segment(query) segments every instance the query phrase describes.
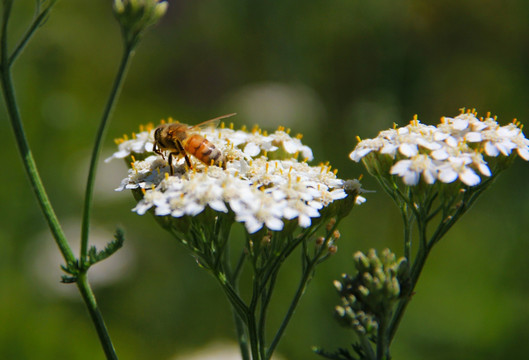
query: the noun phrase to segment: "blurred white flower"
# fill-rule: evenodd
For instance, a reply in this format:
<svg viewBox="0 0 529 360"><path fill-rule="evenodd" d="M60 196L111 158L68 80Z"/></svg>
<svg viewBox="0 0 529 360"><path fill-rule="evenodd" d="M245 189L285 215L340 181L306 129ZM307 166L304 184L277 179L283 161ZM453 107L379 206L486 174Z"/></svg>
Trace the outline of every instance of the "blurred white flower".
<svg viewBox="0 0 529 360"><path fill-rule="evenodd" d="M172 360L240 360L241 358L240 350L238 345L229 343L221 342L214 342L216 343L209 344L200 349L173 357ZM285 358L279 355L275 355L270 359L275 360L280 360Z"/></svg>
<svg viewBox="0 0 529 360"><path fill-rule="evenodd" d="M30 277L40 279L34 283L45 287L45 294L68 297L79 299L78 290L75 285L61 283L61 276L66 275L59 267L64 261L47 227L36 235L28 244L27 262L26 267L30 272ZM130 241L113 255L111 261L103 261L90 268L88 275L92 286L96 288L112 285L126 279L135 265L136 259L135 251ZM114 237L113 233L104 229L96 224L90 231L90 246L94 245L101 251ZM63 228L66 236L71 243L74 253L79 253L79 238L80 224L77 219L66 219L63 223Z"/></svg>

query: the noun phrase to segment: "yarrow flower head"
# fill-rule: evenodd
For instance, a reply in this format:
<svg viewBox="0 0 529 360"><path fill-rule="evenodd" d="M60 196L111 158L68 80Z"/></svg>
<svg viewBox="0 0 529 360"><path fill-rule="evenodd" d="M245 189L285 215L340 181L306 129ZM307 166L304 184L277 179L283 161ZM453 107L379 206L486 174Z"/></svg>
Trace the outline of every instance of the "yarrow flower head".
<svg viewBox="0 0 529 360"><path fill-rule="evenodd" d="M140 132L118 140L118 151L106 160L125 159L130 166L128 175L116 190L133 190L140 200L133 211L141 215L151 210L156 216L176 219L200 214L209 208L217 214L229 214L236 221L244 224L248 233L253 234L264 228L275 231L283 230L286 223L294 222L302 228L307 228L324 216L345 215L355 203L360 204L366 200L360 195L363 191L358 180L342 181L328 163L312 166L307 163L313 159L312 149L301 143L301 136L290 137L290 130L281 127L270 134L256 127L249 131L245 128L236 131L231 123L227 128L223 123L217 128L189 127L169 119L167 123L172 125L181 138L163 139L170 131L156 133L154 126L140 127ZM220 162L211 158L218 150ZM171 140L175 147L169 151ZM167 129L169 125L163 125L163 129ZM171 151L178 155L170 156ZM166 145L159 149L161 143ZM210 165L204 162L211 160Z"/></svg>
<svg viewBox="0 0 529 360"><path fill-rule="evenodd" d="M381 131L376 138L361 140L349 156L356 162L362 160L371 174L388 178L391 174L400 177L405 185L414 186L421 182L432 185L437 181L443 183L451 183L458 181L467 186L475 186L483 182L483 178L488 178L495 175L509 165L516 154L525 160L529 160L529 140L524 136L521 125L516 120L512 123L502 126L497 123L497 119L488 113L484 118L478 118L475 110L463 112L454 118L444 116L438 126L424 125L415 117L408 126Z"/></svg>

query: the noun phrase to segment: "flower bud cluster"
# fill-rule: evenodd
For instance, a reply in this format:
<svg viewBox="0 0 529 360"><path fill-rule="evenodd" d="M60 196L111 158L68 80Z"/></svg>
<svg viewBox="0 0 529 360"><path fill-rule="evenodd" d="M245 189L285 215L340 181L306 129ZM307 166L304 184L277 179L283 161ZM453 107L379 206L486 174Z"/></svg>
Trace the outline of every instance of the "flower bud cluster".
<svg viewBox="0 0 529 360"><path fill-rule="evenodd" d="M360 141L350 155L351 159L358 162L362 159L370 174L382 176L397 175L407 185L417 185L421 179L427 184L433 184L438 180L443 183L451 183L459 179L464 185L473 186L480 184L483 176L488 177L492 176L495 170L503 168L510 163L509 159L516 153L525 160L529 160L529 141L522 132L522 127L517 121L501 127L494 118L487 114L485 118L478 118L476 111L467 111L460 114L453 118L444 116L436 127L423 124L415 117L408 126L381 131L377 137ZM491 163L499 168L490 167Z"/></svg>
<svg viewBox="0 0 529 360"><path fill-rule="evenodd" d="M167 12L168 2L161 0L114 0L113 5L114 14L121 26L126 43L130 46L136 45L143 31L148 27L158 22L162 16Z"/></svg>
<svg viewBox="0 0 529 360"><path fill-rule="evenodd" d="M169 163L162 156L153 154L154 130L151 125L129 138L117 140L120 149L108 159L123 158L131 165L128 175L117 190L131 190L142 191L141 199L133 211L142 214L151 209L155 215L177 218L197 215L209 207L215 211L225 213L232 212L236 221L244 223L248 233L255 233L264 227L277 231L284 229L284 221L296 219L301 228L311 227L312 219L320 217L322 210L327 209L326 215L336 216L346 214L355 203L360 204L366 200L359 194L363 191L358 180L345 182L338 178L328 163L315 166L308 165L307 160L313 159L312 150L300 142L300 136L292 137L282 127L270 135L255 127L252 131L238 130L221 125L218 129L192 130L206 139L221 151L226 162L224 167L209 166L190 155L193 167L189 170L183 158L174 163L174 176L170 176ZM342 202L342 206L328 206ZM344 201L349 196L351 200Z"/></svg>
<svg viewBox="0 0 529 360"><path fill-rule="evenodd" d="M408 276L408 264L405 258L397 259L394 253L387 249L383 250L382 255L378 256L376 250L372 249L366 255L358 251L354 256L354 261L357 272L356 276L351 277L345 273L340 281L333 282L341 297L342 304L334 309L336 314L342 323L363 334L374 334L379 326L379 322L386 319L391 315L394 304L401 294L402 287Z"/></svg>

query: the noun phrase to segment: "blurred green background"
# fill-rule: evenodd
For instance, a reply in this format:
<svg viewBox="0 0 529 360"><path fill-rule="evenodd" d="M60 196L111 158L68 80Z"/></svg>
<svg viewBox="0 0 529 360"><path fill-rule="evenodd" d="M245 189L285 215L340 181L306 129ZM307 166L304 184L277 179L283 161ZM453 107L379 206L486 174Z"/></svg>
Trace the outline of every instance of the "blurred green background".
<svg viewBox="0 0 529 360"><path fill-rule="evenodd" d="M109 129L103 158L116 150L112 139L137 130L138 125L171 116L188 123L196 123L225 113L237 112L236 126L258 124L269 131L282 124L304 134L303 141L313 149L317 161L331 161L342 178L358 177L365 169L347 159L357 136L372 137L395 122L404 126L416 113L424 123L436 123L442 115L455 116L461 107L477 108L481 114L491 110L504 124L516 117L529 127L529 3L525 0L360 1L346 0L279 1L202 0L198 1L170 1L168 14L159 25L149 31L139 47ZM519 158L433 251L393 346L394 359L518 359L526 357L529 334L529 212L528 165ZM233 343L234 334L229 307L214 279L198 267L188 253L157 226L151 217L130 213L134 203L131 194L114 192L126 170L123 163L100 164L92 225L94 240L108 241L117 225L126 229L126 247L91 274L99 302L121 359L192 359L192 352L220 342ZM109 1L64 1L59 2L45 26L39 30L13 70L26 132L53 205L71 239L78 238L85 177L93 139L121 53L121 37ZM2 103L0 107L0 147L3 169L0 179L0 359L104 359L93 328L74 286L59 284L59 257L28 183ZM331 282L345 272L353 272L351 258L353 251L390 247L401 255L401 226L398 211L372 178L364 177L364 188L378 190L342 224L338 254L319 268L277 351L284 360L317 359L310 349L314 344L330 349L348 346L351 333L338 325L331 315L338 299ZM295 261L285 266L271 310L271 324L277 324L295 288L297 269ZM10 31L13 44L28 23L34 1L16 1Z"/></svg>

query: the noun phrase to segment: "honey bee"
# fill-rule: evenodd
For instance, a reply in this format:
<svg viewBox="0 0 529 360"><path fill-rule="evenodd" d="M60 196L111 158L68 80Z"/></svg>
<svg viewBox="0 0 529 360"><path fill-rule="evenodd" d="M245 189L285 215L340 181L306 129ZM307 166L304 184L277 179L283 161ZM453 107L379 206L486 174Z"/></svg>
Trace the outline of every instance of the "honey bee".
<svg viewBox="0 0 529 360"><path fill-rule="evenodd" d="M226 168L226 161L221 151L214 146L211 142L197 132L209 128L215 128L218 124L220 120L237 114L233 113L214 118L193 126L180 123L161 124L155 129L154 136L154 144L153 151L161 156L165 159L164 152L169 152L168 160L170 168L170 174L174 175L173 158L183 156L188 167L194 168L188 154L192 155L206 165L215 165Z"/></svg>

